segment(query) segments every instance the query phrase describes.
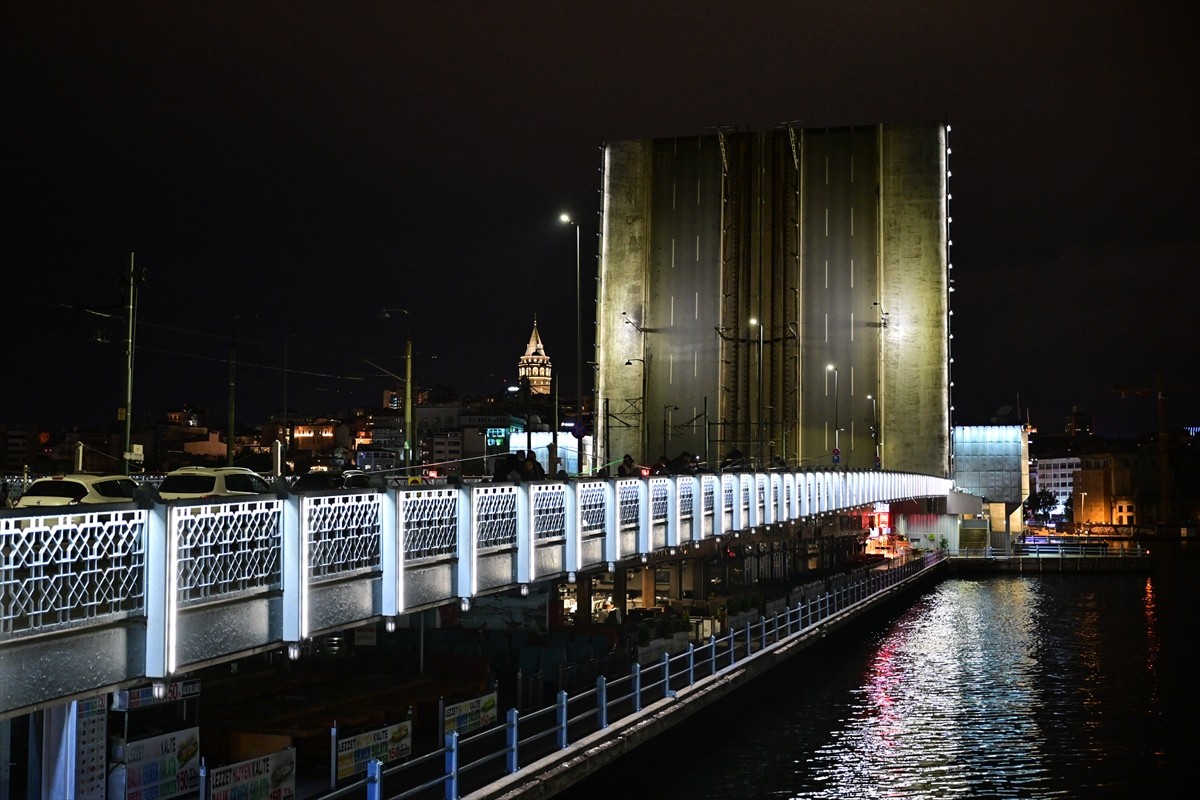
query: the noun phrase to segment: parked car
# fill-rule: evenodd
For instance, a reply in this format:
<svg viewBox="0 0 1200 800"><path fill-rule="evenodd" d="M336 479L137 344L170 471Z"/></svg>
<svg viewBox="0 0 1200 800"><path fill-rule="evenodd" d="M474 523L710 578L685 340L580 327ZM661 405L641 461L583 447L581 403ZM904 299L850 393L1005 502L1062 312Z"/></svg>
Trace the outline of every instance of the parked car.
<svg viewBox="0 0 1200 800"><path fill-rule="evenodd" d="M353 469L344 471L322 470L311 471L299 477L293 486L293 490L298 492L309 491L322 491L344 489L357 489L372 488L373 484L370 475L362 470Z"/></svg>
<svg viewBox="0 0 1200 800"><path fill-rule="evenodd" d="M252 470L242 467L184 467L168 473L163 479L158 488L159 497L163 500L196 499L215 497L267 494L272 491L266 480Z"/></svg>
<svg viewBox="0 0 1200 800"><path fill-rule="evenodd" d="M138 485L133 479L123 475L65 474L34 480L15 503L16 508L131 502Z"/></svg>

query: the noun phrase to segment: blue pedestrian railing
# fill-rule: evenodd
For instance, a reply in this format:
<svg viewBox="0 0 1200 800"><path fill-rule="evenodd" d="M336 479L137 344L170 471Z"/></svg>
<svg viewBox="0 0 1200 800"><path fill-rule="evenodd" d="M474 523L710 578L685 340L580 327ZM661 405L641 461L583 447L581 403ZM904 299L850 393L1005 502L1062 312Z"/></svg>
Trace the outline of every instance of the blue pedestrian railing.
<svg viewBox="0 0 1200 800"><path fill-rule="evenodd" d="M934 551L882 569L865 570L815 597L715 637L700 645L690 644L684 654L664 655L652 664L632 664L629 674L615 678L599 675L595 687L574 694L558 690L554 704L525 714L510 708L501 725L467 736L448 733L441 748L421 757L386 769L376 762L377 781L368 777L321 796L320 800L339 798L388 798L395 800L429 795L431 789L441 788L440 796L453 800L468 791L519 773L534 763L618 722L634 719L658 702L679 700L679 692L722 677L740 667L747 659L785 647L851 609L862 606L895 587L927 572L946 557ZM440 762L445 766L440 776L422 774L429 764Z"/></svg>

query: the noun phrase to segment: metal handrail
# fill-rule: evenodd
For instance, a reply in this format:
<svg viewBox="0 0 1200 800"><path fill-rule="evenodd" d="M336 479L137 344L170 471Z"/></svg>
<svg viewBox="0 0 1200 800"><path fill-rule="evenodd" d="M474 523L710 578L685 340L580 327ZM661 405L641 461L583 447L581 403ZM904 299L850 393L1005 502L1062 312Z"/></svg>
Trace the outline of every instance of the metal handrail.
<svg viewBox="0 0 1200 800"><path fill-rule="evenodd" d="M371 771L383 777L400 775L420 764L442 756L447 767L442 775L390 797L398 800L441 784L447 797L459 797L459 783L464 773L501 758L506 758L506 773L520 772L520 749L547 738L556 737L558 751L569 746L568 728L595 716L596 726L588 732L601 730L611 725L610 713L623 703L631 701L632 711L615 719L626 719L643 711L642 700L652 698L651 703L677 699L677 689L685 689L733 670L742 661L763 652L770 652L851 607L864 602L942 561L946 555L939 552L912 559L889 570L862 574L806 602L801 601L739 629L730 628L726 637L713 636L699 647L691 642L686 652L672 656L664 653L660 660L644 666L635 662L629 674L611 680L600 674L595 687L570 695L560 688L555 704L523 715L510 708L502 725L460 740L457 733L446 734L445 746L433 752L382 771L378 761L372 762ZM458 764L458 754L465 745L504 731L506 745L467 764ZM365 788L368 800L380 800L380 782L367 779L322 796L320 800L347 797L346 790ZM542 729L522 739L518 735L523 723L536 723L553 714L554 718ZM572 716L568 713L571 704L594 699L593 708ZM608 689L628 680L630 692L616 697L609 697ZM642 675L647 672L659 675L653 682L642 683ZM729 663L718 666L722 654L729 654Z"/></svg>

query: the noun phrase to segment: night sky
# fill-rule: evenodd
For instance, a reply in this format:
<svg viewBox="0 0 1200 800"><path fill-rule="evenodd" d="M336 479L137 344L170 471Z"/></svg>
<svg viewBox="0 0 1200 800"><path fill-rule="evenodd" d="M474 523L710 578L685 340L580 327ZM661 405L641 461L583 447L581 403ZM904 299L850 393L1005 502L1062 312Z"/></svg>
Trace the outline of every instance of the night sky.
<svg viewBox="0 0 1200 800"><path fill-rule="evenodd" d="M602 143L621 139L700 135L719 125L755 130L794 120L801 128L950 121L955 424L984 424L1001 406L1016 406L1043 431L1060 431L1073 404L1092 412L1102 435L1131 435L1155 427L1153 399L1116 396L1114 387L1155 388L1162 373L1173 424L1200 424L1199 62L1193 10L1185 3L551 2L10 2L0 5L4 222L2 253L4 372L0 422L57 428L108 426L124 396L123 278L132 251L146 278L139 291L133 418L140 424L184 404L207 409L216 428L226 420L230 342L237 315L238 421L259 422L286 402L296 413L323 414L377 403L403 370L404 313L380 319L382 307L409 310L416 384L492 393L512 382L536 315L550 357L564 375L575 375L575 236L557 217L563 210L581 219L586 360L591 347Z"/></svg>

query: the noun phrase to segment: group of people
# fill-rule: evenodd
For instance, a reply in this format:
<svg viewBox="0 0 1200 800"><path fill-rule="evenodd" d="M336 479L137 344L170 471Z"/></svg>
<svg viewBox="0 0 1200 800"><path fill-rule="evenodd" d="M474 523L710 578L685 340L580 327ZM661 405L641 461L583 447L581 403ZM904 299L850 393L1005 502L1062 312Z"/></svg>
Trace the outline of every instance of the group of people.
<svg viewBox="0 0 1200 800"><path fill-rule="evenodd" d="M508 482L525 482L546 479L546 470L540 463L533 452L516 451L497 458L493 472L493 481Z"/></svg>
<svg viewBox="0 0 1200 800"><path fill-rule="evenodd" d="M661 455L654 464L646 467L636 464L630 454L625 454L618 468L618 477L641 477L645 475L667 475L694 474L700 471L700 462L698 457L685 450L669 461L665 455Z"/></svg>
<svg viewBox="0 0 1200 800"><path fill-rule="evenodd" d="M704 468L699 456L685 450L670 460L663 454L651 465L639 465L629 453L625 453L616 470L616 477L624 478L665 475L685 475L708 471ZM547 479L547 472L537 459L533 451L516 451L496 458L492 479L498 482L525 482ZM725 458L721 466L722 471L735 471L748 468L747 460L739 450L733 449ZM606 466L597 471L596 477L603 478L611 477L609 470ZM554 479L567 480L568 476L563 470L559 470ZM782 460L777 458L771 468L783 468Z"/></svg>

